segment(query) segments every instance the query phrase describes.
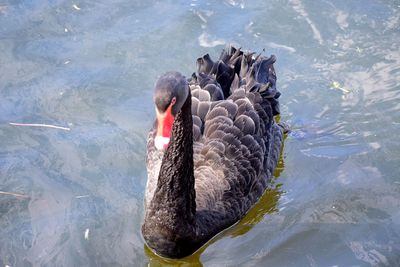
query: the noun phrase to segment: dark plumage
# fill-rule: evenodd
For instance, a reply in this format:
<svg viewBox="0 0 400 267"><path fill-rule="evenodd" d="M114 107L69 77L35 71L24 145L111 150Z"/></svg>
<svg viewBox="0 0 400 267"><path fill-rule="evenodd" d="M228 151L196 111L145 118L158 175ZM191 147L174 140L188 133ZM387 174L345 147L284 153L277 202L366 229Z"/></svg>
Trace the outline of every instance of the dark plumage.
<svg viewBox="0 0 400 267"><path fill-rule="evenodd" d="M197 60L198 70L187 83L180 73L173 72L167 73L158 80L155 91L155 101L158 116L155 128L150 131L147 146L147 159L148 179L145 198L146 212L142 232L147 245L158 254L167 257L177 258L190 255L216 234L241 219L257 201L266 188L278 161L283 139L283 128L274 122L273 116L279 113L279 93L276 89L276 75L273 67L276 57L254 56L254 53L246 53L232 47L224 51L217 62L212 61L208 54ZM168 128L157 128L168 112L172 112L173 122L170 139L162 139L170 142L164 146L155 146L160 131L168 133Z"/></svg>

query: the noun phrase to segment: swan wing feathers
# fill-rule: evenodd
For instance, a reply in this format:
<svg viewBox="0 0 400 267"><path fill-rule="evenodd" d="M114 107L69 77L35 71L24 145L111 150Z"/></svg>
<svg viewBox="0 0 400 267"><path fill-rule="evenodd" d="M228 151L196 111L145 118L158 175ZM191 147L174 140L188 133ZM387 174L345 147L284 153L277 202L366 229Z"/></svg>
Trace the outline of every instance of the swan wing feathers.
<svg viewBox="0 0 400 267"><path fill-rule="evenodd" d="M216 62L212 61L208 54L197 60L198 72L194 74L189 82L192 94L192 111L195 131L194 158L195 186L197 211L216 211L214 215L223 214L233 220L241 218L261 195L264 191L272 174L278 160L282 141L282 129L274 123L273 116L279 113L279 103L277 99L280 95L275 86L276 77L273 65L276 59L274 56L268 57L260 56L254 57L254 53L244 53L239 49L231 48L222 52L220 59Z"/></svg>

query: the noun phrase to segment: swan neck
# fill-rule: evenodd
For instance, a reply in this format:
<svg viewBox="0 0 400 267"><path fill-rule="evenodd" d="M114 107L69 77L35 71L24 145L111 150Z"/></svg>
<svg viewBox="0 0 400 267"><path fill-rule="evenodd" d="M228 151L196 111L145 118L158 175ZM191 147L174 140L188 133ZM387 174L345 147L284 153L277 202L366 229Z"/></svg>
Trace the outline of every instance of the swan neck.
<svg viewBox="0 0 400 267"><path fill-rule="evenodd" d="M175 202L177 208L185 219L190 221L194 220L196 206L195 205L194 176L193 165L193 126L191 110L191 96L189 95L183 106L176 116L173 124L170 143L167 148L163 158L159 174L157 190L165 192L165 201L169 203Z"/></svg>
<svg viewBox="0 0 400 267"><path fill-rule="evenodd" d="M189 252L197 242L195 217L196 209L194 182L193 159L193 143L192 130L193 124L191 110L191 95L189 94L186 101L176 116L172 129L171 139L162 161L156 190L145 215L145 222L143 226L142 231L148 245L155 250L162 254L179 256Z"/></svg>

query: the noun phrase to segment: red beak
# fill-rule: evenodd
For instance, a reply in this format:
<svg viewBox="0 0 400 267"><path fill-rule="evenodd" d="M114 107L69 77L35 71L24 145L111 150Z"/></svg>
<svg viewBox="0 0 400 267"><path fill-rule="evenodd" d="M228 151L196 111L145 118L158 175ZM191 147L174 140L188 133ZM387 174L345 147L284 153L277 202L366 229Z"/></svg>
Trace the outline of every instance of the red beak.
<svg viewBox="0 0 400 267"><path fill-rule="evenodd" d="M157 108L156 110L157 116L157 130L156 134L155 145L158 149L162 149L162 148L166 149L168 146L169 140L171 135L172 127L174 121L174 117L172 114L172 107L174 103L171 103L168 107L166 111L163 113L158 112Z"/></svg>

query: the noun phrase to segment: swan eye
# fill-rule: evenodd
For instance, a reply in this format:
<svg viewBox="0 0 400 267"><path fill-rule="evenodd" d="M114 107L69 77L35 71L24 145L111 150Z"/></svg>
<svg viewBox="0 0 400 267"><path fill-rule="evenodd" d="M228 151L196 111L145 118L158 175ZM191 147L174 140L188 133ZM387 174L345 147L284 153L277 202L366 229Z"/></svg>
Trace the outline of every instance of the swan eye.
<svg viewBox="0 0 400 267"><path fill-rule="evenodd" d="M170 106L173 106L176 102L176 97L173 97L170 103Z"/></svg>

